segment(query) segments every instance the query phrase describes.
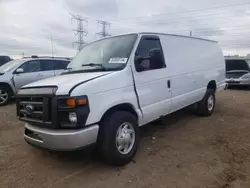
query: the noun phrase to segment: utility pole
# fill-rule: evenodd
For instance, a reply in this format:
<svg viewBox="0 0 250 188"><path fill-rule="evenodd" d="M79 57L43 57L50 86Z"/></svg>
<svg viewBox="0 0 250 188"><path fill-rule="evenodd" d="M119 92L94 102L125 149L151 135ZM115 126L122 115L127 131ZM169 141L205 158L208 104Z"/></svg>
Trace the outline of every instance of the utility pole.
<svg viewBox="0 0 250 188"><path fill-rule="evenodd" d="M190 31L190 36L192 36L192 31Z"/></svg>
<svg viewBox="0 0 250 188"><path fill-rule="evenodd" d="M101 32L95 34L97 35L101 38L106 38L104 37L110 36L110 35L107 30L108 30L108 27L110 30L110 26L111 24L109 22L101 20L97 20L98 24L98 26L101 26L101 30L102 28Z"/></svg>
<svg viewBox="0 0 250 188"><path fill-rule="evenodd" d="M88 24L88 18L85 18L80 15L75 15L70 13L71 17L72 15L71 22L73 19L77 21L77 29L73 30L73 32L74 32L77 37L78 35L78 41L73 43L79 44L77 48L79 52L80 51L85 43L84 39L83 41L83 36L87 36L88 33L86 28L85 28ZM85 26L84 24L85 22Z"/></svg>
<svg viewBox="0 0 250 188"><path fill-rule="evenodd" d="M52 57L54 57L54 50L52 37L51 35L51 49Z"/></svg>

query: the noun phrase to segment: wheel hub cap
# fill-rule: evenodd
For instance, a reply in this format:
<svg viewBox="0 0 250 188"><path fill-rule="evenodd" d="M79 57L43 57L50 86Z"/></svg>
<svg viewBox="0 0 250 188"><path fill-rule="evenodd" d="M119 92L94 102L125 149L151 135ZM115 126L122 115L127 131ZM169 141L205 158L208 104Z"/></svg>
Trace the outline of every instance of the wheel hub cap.
<svg viewBox="0 0 250 188"><path fill-rule="evenodd" d="M211 95L208 99L208 110L211 111L213 110L214 104L214 97Z"/></svg>
<svg viewBox="0 0 250 188"><path fill-rule="evenodd" d="M6 91L2 90L0 90L0 104L1 104L5 102L6 102L6 101L8 98L8 93Z"/></svg>
<svg viewBox="0 0 250 188"><path fill-rule="evenodd" d="M121 154L128 154L132 149L134 145L135 141L135 132L133 127L131 123L123 123L119 128L117 132L116 141L116 146L118 150Z"/></svg>

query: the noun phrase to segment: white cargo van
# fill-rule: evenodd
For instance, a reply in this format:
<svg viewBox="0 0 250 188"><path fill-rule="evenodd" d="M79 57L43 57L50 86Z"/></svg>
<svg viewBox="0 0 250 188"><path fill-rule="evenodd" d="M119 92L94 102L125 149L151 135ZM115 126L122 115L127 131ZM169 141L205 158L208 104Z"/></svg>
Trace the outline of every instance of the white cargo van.
<svg viewBox="0 0 250 188"><path fill-rule="evenodd" d="M111 37L90 43L84 47L68 66L69 71L59 76L43 80L24 86L17 95L17 114L20 120L25 122L24 138L31 145L54 150L75 150L97 143L99 150L107 162L118 165L126 164L132 159L136 152L139 140L139 127L168 114L188 106L195 104L198 113L203 116L211 116L215 106L215 93L225 88L225 60L217 42L197 38L175 35L151 33L137 33Z"/></svg>

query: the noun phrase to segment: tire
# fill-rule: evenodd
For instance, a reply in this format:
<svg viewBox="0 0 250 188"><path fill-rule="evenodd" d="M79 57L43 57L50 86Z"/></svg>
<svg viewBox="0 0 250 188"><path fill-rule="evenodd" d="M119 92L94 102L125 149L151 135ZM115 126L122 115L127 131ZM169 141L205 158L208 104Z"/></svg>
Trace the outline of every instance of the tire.
<svg viewBox="0 0 250 188"><path fill-rule="evenodd" d="M132 160L136 153L138 147L139 139L139 130L138 126L137 119L134 115L128 112L124 111L118 111L111 114L104 118L100 125L98 144L100 156L108 163L112 165L116 165L119 166L128 164ZM119 143L121 148L125 145L124 142L128 143L128 139L134 144L128 144L128 149L126 154L125 149L123 153L118 149ZM129 133L121 134L120 135L119 139L117 138L119 134L117 133L122 131L123 127L126 131L130 130L129 132L133 131L133 133ZM130 129L125 129L126 124ZM120 138L123 136L125 138Z"/></svg>
<svg viewBox="0 0 250 188"><path fill-rule="evenodd" d="M202 100L199 103L198 101L197 109L197 113L198 115L207 117L212 115L213 112L215 107L215 103L216 99L215 98L215 94L213 90L209 89L207 89L206 93Z"/></svg>
<svg viewBox="0 0 250 188"><path fill-rule="evenodd" d="M11 92L12 93L10 89L8 87L4 86L0 86L0 106L2 106L7 105L10 101L12 96ZM2 99L5 98L5 100Z"/></svg>

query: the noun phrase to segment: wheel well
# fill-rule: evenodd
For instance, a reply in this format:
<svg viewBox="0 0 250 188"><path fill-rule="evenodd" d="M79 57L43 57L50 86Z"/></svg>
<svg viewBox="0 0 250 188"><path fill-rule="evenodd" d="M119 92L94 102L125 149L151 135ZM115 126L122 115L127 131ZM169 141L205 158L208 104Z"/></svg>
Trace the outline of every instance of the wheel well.
<svg viewBox="0 0 250 188"><path fill-rule="evenodd" d="M216 87L217 89L216 82L213 80L209 82L207 86L207 89L210 89L214 91L215 93L216 91Z"/></svg>
<svg viewBox="0 0 250 188"><path fill-rule="evenodd" d="M8 89L11 93L11 95L13 95L13 91L11 87L8 83L2 82L0 82L0 87L4 87L8 88Z"/></svg>
<svg viewBox="0 0 250 188"><path fill-rule="evenodd" d="M133 106L131 106L133 105L128 103L125 103L121 104L114 106L105 112L101 119L101 121L106 117L116 111L125 111L129 112L134 115L135 115L135 116L138 120L138 115L135 110Z"/></svg>

